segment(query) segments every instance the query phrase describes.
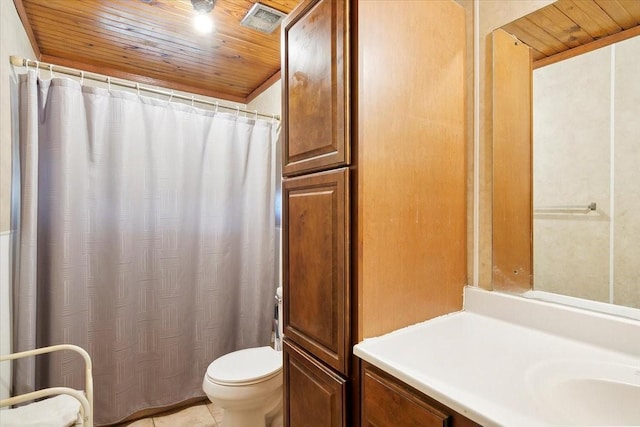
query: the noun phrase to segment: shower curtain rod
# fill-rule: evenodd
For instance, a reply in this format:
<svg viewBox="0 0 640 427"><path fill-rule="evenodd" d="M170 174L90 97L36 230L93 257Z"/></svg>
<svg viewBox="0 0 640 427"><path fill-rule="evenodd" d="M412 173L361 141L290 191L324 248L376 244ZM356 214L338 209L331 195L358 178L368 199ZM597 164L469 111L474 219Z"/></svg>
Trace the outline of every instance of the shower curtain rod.
<svg viewBox="0 0 640 427"><path fill-rule="evenodd" d="M52 72L69 75L83 79L88 79L127 88L166 96L172 99L174 98L212 106L250 115L258 116L280 120L280 115L272 115L241 109L238 107L226 106L217 102L208 101L201 98L192 97L176 94L172 91L161 90L146 86L143 86L137 83L130 83L122 79L110 77L95 73L83 71L71 68L24 58L13 55L10 58L10 62L13 66L26 67L32 66Z"/></svg>

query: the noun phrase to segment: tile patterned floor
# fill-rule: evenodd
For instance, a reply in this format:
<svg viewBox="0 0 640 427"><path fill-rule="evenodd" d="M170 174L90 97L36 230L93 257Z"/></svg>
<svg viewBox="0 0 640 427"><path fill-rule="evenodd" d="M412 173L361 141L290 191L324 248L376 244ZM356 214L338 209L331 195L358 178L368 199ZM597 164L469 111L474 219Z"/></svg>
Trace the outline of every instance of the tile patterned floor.
<svg viewBox="0 0 640 427"><path fill-rule="evenodd" d="M163 413L150 417L141 419L130 423L121 424L117 427L214 427L220 427L222 424L222 409L214 407L212 403L201 402L191 406Z"/></svg>

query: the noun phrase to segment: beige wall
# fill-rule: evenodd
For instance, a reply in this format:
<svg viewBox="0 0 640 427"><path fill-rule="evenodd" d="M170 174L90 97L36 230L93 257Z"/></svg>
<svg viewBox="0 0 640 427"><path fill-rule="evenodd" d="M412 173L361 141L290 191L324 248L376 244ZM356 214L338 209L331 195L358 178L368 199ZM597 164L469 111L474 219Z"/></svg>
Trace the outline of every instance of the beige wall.
<svg viewBox="0 0 640 427"><path fill-rule="evenodd" d="M475 183L476 201L479 205L477 221L475 225L478 240L474 253L476 257L477 271L474 276L474 285L478 285L486 289L491 289L492 261L492 242L491 235L492 231L491 202L492 198L491 177L492 163L491 114L491 52L489 47L491 42L490 35L492 31L516 19L553 2L552 0L476 0L476 12L477 28L475 40L477 47L477 70L479 74L475 88L479 94L475 106L478 116L478 124L475 144L476 156L478 162L474 177Z"/></svg>
<svg viewBox="0 0 640 427"><path fill-rule="evenodd" d="M256 110L261 113L266 114L270 114L281 115L281 107L282 89L281 80L278 80L271 86L247 105L247 110L252 111Z"/></svg>
<svg viewBox="0 0 640 427"><path fill-rule="evenodd" d="M0 126L0 232L10 231L11 166L11 129L10 80L12 73L9 59L9 55L18 55L28 58L35 59L35 55L16 11L12 0L0 0Z"/></svg>
<svg viewBox="0 0 640 427"><path fill-rule="evenodd" d="M12 72L8 57L15 54L30 58L35 56L23 27L16 11L12 0L0 0L0 354L10 353L11 328L10 293L9 289L10 277L10 249L11 245L10 218L12 142L11 117L11 80ZM3 363L0 367L0 398L8 397L10 376L9 364Z"/></svg>
<svg viewBox="0 0 640 427"><path fill-rule="evenodd" d="M252 111L257 111L264 114L274 114L278 116L282 116L282 85L280 79L271 86L247 105L247 110ZM282 259L282 241L281 218L277 217L277 248L278 256L276 257L278 276L278 285L282 286L282 262L279 261ZM278 206L281 206L281 150L281 143L277 144L276 159L276 194ZM279 208L277 212L282 212Z"/></svg>
<svg viewBox="0 0 640 427"><path fill-rule="evenodd" d="M640 308L640 224L640 146L639 142L640 128L640 49L640 36L617 44L615 53L616 61L616 92L614 108L616 124L614 137L615 143L614 205L615 209L614 239L614 283L613 303ZM633 236L633 238L618 238L623 236Z"/></svg>

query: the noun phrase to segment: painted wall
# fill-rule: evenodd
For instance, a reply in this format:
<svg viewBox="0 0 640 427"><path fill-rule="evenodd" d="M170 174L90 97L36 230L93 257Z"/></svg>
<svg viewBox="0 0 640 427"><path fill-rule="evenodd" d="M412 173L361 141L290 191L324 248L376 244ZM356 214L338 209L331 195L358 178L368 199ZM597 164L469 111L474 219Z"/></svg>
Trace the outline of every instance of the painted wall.
<svg viewBox="0 0 640 427"><path fill-rule="evenodd" d="M538 211L534 216L534 289L598 301L640 308L640 247L637 243L640 236L640 196L636 188L640 180L640 150L637 136L640 132L640 49L640 36L535 70L533 75L534 115L533 125L534 207L597 204L597 211L587 214L548 214Z"/></svg>
<svg viewBox="0 0 640 427"><path fill-rule="evenodd" d="M9 55L18 55L33 59L35 56L21 22L16 11L12 0L0 0L0 18L1 22L0 29L0 232L10 231L11 166L11 110L10 97L11 91L10 80L12 76L12 68L9 62Z"/></svg>
<svg viewBox="0 0 640 427"><path fill-rule="evenodd" d="M0 233L0 354L7 354L11 352L11 312L9 284L10 282L10 257L11 235L8 231ZM5 362L0 365L0 400L9 397L10 383L11 373L10 364Z"/></svg>
<svg viewBox="0 0 640 427"><path fill-rule="evenodd" d="M613 180L615 189L613 204L615 208L614 239L613 253L614 289L613 303L640 308L640 245L638 241L640 237L640 193L638 185L640 181L640 146L639 142L640 128L640 49L640 36L634 38L616 45L616 60L615 65L616 93L614 106L616 123L614 137L615 141L614 170ZM626 235L634 236L634 239L617 238Z"/></svg>
<svg viewBox="0 0 640 427"><path fill-rule="evenodd" d="M281 107L282 89L281 80L278 80L272 85L247 105L247 110L252 111L256 110L261 113L281 115Z"/></svg>
<svg viewBox="0 0 640 427"><path fill-rule="evenodd" d="M281 80L278 80L261 94L248 104L246 109L250 111L257 111L264 114L274 114L278 116L282 116L282 87ZM276 213L277 228L276 232L278 236L277 243L277 251L279 255L276 257L278 276L278 286L282 286L282 239L281 216L281 182L282 170L281 141L277 143L276 156L276 206L277 215Z"/></svg>
<svg viewBox="0 0 640 427"><path fill-rule="evenodd" d="M9 60L9 55L19 55L30 58L34 58L34 54L21 22L16 11L12 0L0 0L0 353L5 354L11 352L11 347L10 280L10 253L12 233L10 220L12 141L11 111L12 69ZM10 366L7 362L0 365L0 398L6 398L9 392L10 372Z"/></svg>

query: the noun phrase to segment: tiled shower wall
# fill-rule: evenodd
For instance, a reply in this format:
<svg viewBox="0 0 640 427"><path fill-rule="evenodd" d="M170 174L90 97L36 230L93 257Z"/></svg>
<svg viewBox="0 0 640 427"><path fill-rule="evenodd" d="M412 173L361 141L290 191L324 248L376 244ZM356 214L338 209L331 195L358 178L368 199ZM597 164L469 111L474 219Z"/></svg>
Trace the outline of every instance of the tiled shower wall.
<svg viewBox="0 0 640 427"><path fill-rule="evenodd" d="M640 308L640 186L640 78L640 36L535 70L534 75L534 150L534 208L553 206L586 206L592 202L597 202L597 211L587 214L534 214L534 289L582 298Z"/></svg>

